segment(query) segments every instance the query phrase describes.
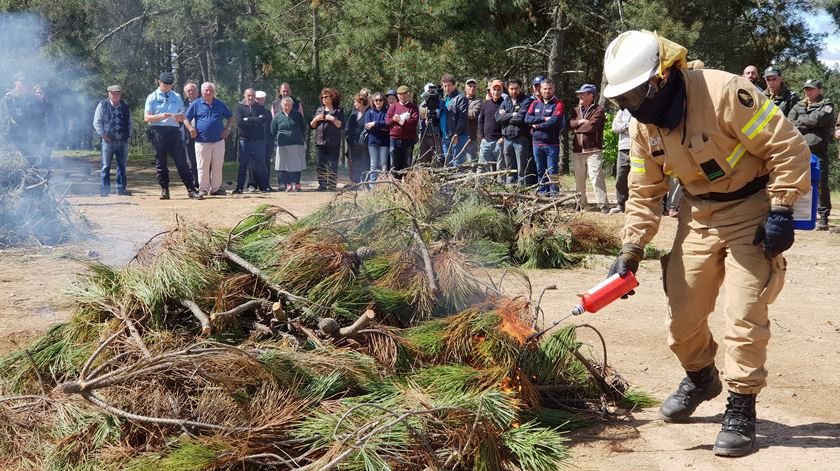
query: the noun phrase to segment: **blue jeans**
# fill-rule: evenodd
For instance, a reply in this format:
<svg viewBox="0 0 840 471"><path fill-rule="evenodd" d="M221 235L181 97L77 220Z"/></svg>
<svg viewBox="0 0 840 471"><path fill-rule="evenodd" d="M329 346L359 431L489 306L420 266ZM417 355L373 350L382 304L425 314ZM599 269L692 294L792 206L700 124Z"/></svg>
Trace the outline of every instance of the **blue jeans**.
<svg viewBox="0 0 840 471"><path fill-rule="evenodd" d="M469 142L465 144L463 153L464 161L472 163L476 162L478 157L477 154L478 145L477 140L468 138Z"/></svg>
<svg viewBox="0 0 840 471"><path fill-rule="evenodd" d="M535 145L533 148L537 173L540 185L537 193L543 193L556 194L559 190L557 184L551 182L556 182L559 171L559 146L539 146Z"/></svg>
<svg viewBox="0 0 840 471"><path fill-rule="evenodd" d="M261 190L266 190L269 186L265 171L265 153L266 147L265 140L251 140L239 139L239 164L237 174L237 182L236 189L241 191L244 187L246 178L250 164L253 160L253 170L256 181L254 182L255 186Z"/></svg>
<svg viewBox="0 0 840 471"><path fill-rule="evenodd" d="M478 160L479 164L486 163L492 163L499 162L503 145L498 144L497 140L492 140L482 139L479 149ZM490 171L496 170L491 166L479 166L479 172L487 172L489 167Z"/></svg>
<svg viewBox="0 0 840 471"><path fill-rule="evenodd" d="M442 148L446 161L445 163L449 163L455 167L459 166L465 162L465 152L462 153L466 143L469 139L469 135L462 135L457 137L457 143L452 146L452 136L443 139Z"/></svg>
<svg viewBox="0 0 840 471"><path fill-rule="evenodd" d="M112 160L116 160L116 186L118 191L125 190L127 182L126 175L126 168L128 153L128 140L111 140L109 143L103 140L101 144L101 178L100 193L105 194L110 193L110 171Z"/></svg>
<svg viewBox="0 0 840 471"><path fill-rule="evenodd" d="M390 150L389 146L372 145L368 145L368 149L370 165L369 181L375 181L380 171L384 171L387 172L391 166L390 163Z"/></svg>
<svg viewBox="0 0 840 471"><path fill-rule="evenodd" d="M516 174L507 174L507 184L517 183L521 185L531 185L536 183L533 167L533 159L531 155L531 148L530 139L524 136L520 136L510 140L506 137L503 142L503 161L500 160L499 169L517 170Z"/></svg>

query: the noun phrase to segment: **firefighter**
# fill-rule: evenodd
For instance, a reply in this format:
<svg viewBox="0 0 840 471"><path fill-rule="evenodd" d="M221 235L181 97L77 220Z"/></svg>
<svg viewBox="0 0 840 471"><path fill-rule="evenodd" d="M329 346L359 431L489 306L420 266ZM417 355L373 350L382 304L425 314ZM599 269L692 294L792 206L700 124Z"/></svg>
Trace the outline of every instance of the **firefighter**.
<svg viewBox="0 0 840 471"><path fill-rule="evenodd" d="M729 392L722 428L712 448L717 455L740 456L750 453L755 447L755 398L766 384L766 347L770 335L767 306L773 302L783 286L786 263L782 253L794 244L792 211L795 200L808 190L810 182L809 149L802 136L775 106L745 78L717 70L687 70L686 48L648 31L627 31L618 36L607 48L603 70L608 83L603 95L635 117L631 123L631 170L620 254L610 269L610 274L637 270L646 244L653 238L660 224L662 198L668 191L670 177L678 178L684 190L672 251L661 259L669 320L669 345L687 374L674 393L664 401L659 411L665 422L685 422L700 404L721 394L723 385L715 365L716 344L706 322L722 284L726 288L723 379Z"/></svg>

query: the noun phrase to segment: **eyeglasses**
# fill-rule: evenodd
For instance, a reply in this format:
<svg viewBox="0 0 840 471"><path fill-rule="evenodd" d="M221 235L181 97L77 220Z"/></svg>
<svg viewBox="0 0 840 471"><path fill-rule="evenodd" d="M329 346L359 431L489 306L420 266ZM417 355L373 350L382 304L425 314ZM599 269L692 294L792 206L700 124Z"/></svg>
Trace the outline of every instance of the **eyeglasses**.
<svg viewBox="0 0 840 471"><path fill-rule="evenodd" d="M323 99L327 98L331 98L331 97L327 95L323 95L319 98Z"/></svg>
<svg viewBox="0 0 840 471"><path fill-rule="evenodd" d="M609 99L618 107L626 109L631 112L639 109L645 101L653 98L659 91L660 88L649 82L645 82L623 94Z"/></svg>
<svg viewBox="0 0 840 471"><path fill-rule="evenodd" d="M381 102L384 100L380 99L375 99L372 101L377 102Z"/></svg>

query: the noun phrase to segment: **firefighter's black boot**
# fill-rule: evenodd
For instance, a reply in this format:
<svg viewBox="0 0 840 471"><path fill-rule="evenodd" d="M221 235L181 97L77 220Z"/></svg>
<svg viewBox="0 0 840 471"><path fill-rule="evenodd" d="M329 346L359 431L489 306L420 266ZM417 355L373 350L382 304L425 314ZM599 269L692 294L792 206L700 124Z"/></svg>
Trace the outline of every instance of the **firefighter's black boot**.
<svg viewBox="0 0 840 471"><path fill-rule="evenodd" d="M723 391L718 371L713 364L703 369L695 372L687 372L687 376L680 383L676 391L665 400L659 410L661 417L667 422L681 422L687 420L701 403L717 396Z"/></svg>
<svg viewBox="0 0 840 471"><path fill-rule="evenodd" d="M717 435L713 450L716 455L723 456L737 457L747 455L753 451L755 444L755 429L756 417L755 406L756 394L741 394L730 391L726 409L723 419L721 432Z"/></svg>

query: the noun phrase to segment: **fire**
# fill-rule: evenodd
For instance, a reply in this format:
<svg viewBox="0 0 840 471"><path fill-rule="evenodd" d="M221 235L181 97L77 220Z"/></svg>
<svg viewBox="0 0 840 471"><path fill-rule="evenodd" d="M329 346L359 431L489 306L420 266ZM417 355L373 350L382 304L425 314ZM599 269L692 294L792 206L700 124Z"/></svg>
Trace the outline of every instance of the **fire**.
<svg viewBox="0 0 840 471"><path fill-rule="evenodd" d="M526 338L530 335L534 333L533 329L523 321L519 313L527 308L527 301L521 299L519 300L510 300L499 305L497 312L501 316L501 321L498 328L517 340L521 344L525 344Z"/></svg>

